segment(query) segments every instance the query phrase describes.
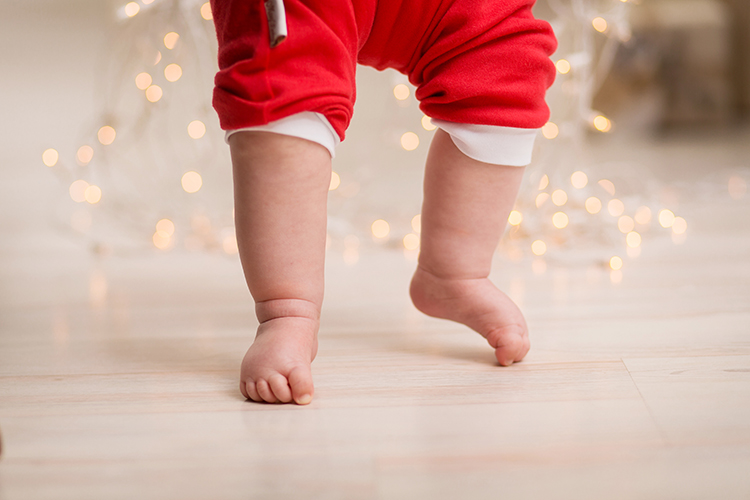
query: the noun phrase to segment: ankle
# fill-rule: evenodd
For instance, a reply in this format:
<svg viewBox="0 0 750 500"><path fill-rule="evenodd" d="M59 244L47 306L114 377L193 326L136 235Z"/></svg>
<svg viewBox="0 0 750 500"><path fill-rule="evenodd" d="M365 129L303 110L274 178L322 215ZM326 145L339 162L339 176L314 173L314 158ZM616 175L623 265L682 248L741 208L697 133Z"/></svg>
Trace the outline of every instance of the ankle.
<svg viewBox="0 0 750 500"><path fill-rule="evenodd" d="M306 319L318 322L320 318L321 305L305 299L268 299L270 300L260 301L255 303L256 314L258 321L262 324L275 319L284 318L299 318Z"/></svg>

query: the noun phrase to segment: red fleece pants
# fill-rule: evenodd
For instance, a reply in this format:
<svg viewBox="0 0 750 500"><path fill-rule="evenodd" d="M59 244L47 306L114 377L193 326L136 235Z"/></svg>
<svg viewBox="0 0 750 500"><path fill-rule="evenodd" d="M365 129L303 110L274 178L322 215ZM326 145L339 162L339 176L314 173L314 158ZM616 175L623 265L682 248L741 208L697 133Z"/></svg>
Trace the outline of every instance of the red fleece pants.
<svg viewBox="0 0 750 500"><path fill-rule="evenodd" d="M224 131L261 125L306 111L324 114L342 140L351 119L356 94L355 75L357 62L379 69L392 68L406 75L415 87L421 110L430 117L450 122L532 129L542 127L549 118L549 110L544 100L546 90L554 80L555 68L549 57L556 48L556 40L548 23L534 18L531 12L534 0L284 0L289 37L274 49L270 47L267 18L263 0L211 0L219 47L219 71L216 76L213 103Z"/></svg>

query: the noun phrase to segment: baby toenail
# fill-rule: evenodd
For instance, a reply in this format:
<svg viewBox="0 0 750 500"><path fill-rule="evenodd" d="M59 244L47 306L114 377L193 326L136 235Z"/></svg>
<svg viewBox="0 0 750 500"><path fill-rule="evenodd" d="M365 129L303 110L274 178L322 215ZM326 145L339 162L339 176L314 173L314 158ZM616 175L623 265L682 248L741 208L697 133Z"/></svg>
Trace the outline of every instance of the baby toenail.
<svg viewBox="0 0 750 500"><path fill-rule="evenodd" d="M309 394L305 394L297 399L298 404L303 405L309 404L312 400L312 396Z"/></svg>

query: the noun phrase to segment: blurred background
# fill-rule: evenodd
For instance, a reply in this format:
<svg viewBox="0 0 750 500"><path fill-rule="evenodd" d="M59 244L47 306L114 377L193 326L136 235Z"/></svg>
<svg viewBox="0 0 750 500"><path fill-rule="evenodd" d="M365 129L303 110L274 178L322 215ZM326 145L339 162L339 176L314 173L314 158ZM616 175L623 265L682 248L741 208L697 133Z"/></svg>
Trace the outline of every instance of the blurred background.
<svg viewBox="0 0 750 500"><path fill-rule="evenodd" d="M5 286L27 274L35 256L78 255L80 263L117 256L125 259L166 254L218 258L236 263L228 150L210 101L216 49L210 6L201 0L68 0L3 0L0 22L0 87L2 107L0 166L0 256L4 262ZM738 200L746 196L750 151L750 4L743 0L539 0L534 14L551 22L561 45L553 57L559 73L548 98L553 115L538 138L535 157L499 253L543 273L547 262L581 260L620 269L623 259L636 257L651 238L670 238L678 245L689 235L690 221L680 213L683 200L710 196ZM422 168L434 126L419 110L412 87L403 75L360 67L358 100L348 138L339 148L330 194L329 255L355 266L362 251L396 251L413 261L418 250ZM72 265L61 257L51 267ZM102 289L92 277L90 290Z"/></svg>

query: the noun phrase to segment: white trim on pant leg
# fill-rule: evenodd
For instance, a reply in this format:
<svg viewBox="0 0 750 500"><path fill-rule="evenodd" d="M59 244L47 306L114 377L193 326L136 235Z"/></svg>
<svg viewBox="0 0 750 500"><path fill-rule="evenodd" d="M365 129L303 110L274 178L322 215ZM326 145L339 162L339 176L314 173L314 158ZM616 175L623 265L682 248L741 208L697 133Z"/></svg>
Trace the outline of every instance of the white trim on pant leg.
<svg viewBox="0 0 750 500"><path fill-rule="evenodd" d="M474 159L482 162L499 165L518 166L525 166L531 163L532 152L538 129L527 129L487 125L465 124L432 119L433 124L442 129L450 135L454 143L461 152Z"/></svg>
<svg viewBox="0 0 750 500"><path fill-rule="evenodd" d="M302 138L320 144L329 151L331 158L335 158L335 148L340 142L338 135L330 124L326 117L320 113L310 112L302 112L269 123L269 124L226 131L225 140L228 142L230 136L241 131L263 131L272 132L284 135Z"/></svg>

